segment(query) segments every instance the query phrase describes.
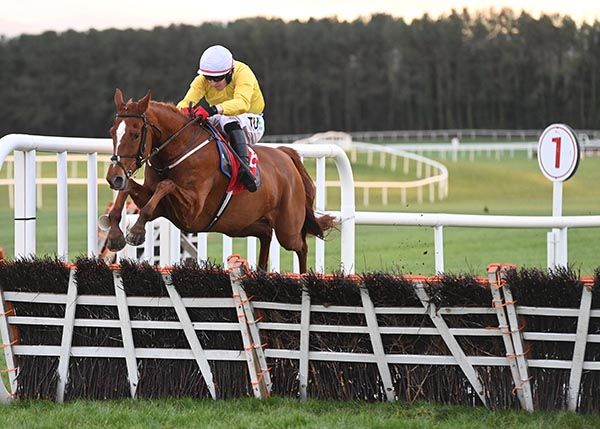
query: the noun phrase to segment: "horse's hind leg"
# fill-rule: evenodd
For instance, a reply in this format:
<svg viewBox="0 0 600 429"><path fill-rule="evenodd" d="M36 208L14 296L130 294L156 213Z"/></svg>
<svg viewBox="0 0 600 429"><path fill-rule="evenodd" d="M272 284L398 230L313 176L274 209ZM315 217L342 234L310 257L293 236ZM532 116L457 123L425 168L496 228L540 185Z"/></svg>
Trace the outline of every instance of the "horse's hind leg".
<svg viewBox="0 0 600 429"><path fill-rule="evenodd" d="M270 248L270 244L272 239L272 234L273 232L272 227L269 223L265 221L264 223L260 223L262 231L257 236L260 242L260 247L258 263L258 268L265 271L268 271L268 260Z"/></svg>
<svg viewBox="0 0 600 429"><path fill-rule="evenodd" d="M302 230L305 219L305 196L303 188L299 186L293 186L287 196L288 198L283 201L275 221L275 231L277 238L282 246L287 250L296 252L299 260L299 265L300 273L305 273L307 270L307 260L308 248L306 240L306 232Z"/></svg>
<svg viewBox="0 0 600 429"><path fill-rule="evenodd" d="M301 232L292 233L280 227L276 226L275 230L278 241L286 250L295 252L298 256L300 273L305 273L307 270L307 260L308 248L305 235Z"/></svg>
<svg viewBox="0 0 600 429"><path fill-rule="evenodd" d="M272 230L269 226L270 231L271 231L268 237L259 237L260 245L259 259L257 267L261 270L268 271L268 260L270 249L270 245L272 238Z"/></svg>
<svg viewBox="0 0 600 429"><path fill-rule="evenodd" d="M272 226L267 220L263 220L253 224L241 231L239 235L244 236L254 236L258 238L260 242L260 247L258 263L257 265L258 269L266 271L268 270L268 260L271 240L272 238Z"/></svg>
<svg viewBox="0 0 600 429"><path fill-rule="evenodd" d="M299 267L300 273L306 273L307 271L307 262L308 248L305 237L303 237L302 240L302 246L301 250L296 250L296 253L298 257L299 261Z"/></svg>
<svg viewBox="0 0 600 429"><path fill-rule="evenodd" d="M294 204L291 202L279 212L276 218L275 231L278 241L286 250L296 252L299 260L299 265L300 273L305 273L307 270L307 260L308 248L306 240L306 234L303 230L304 214L303 200ZM298 210L297 207L302 207L302 211Z"/></svg>

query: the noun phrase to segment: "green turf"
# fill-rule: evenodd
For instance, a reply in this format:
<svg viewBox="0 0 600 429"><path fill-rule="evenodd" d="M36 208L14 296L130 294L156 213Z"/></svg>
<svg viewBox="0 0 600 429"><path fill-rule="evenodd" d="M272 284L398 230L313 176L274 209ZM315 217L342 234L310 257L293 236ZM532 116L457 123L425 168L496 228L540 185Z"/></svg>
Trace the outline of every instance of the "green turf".
<svg viewBox="0 0 600 429"><path fill-rule="evenodd" d="M371 190L368 207L363 204L363 190L356 190L356 210L403 212L427 212L505 215L551 215L552 184L541 175L536 159L528 159L525 154L517 152L514 157L504 156L499 160L484 153L473 162L462 156L457 161L441 160L449 169L449 194L447 199L431 203L425 190L423 203L417 203L416 191L409 191L407 204L400 203L400 191L389 190L389 205L383 205L380 190ZM445 270L452 272L471 272L482 275L487 264L494 261L513 262L523 266L546 266L546 230L444 228ZM389 270L428 274L434 273L433 228L377 226L357 226L356 249L356 271ZM600 182L600 157L583 158L575 176L564 184L564 215L584 215L600 213L600 188L594 185ZM569 229L569 262L583 274L591 274L600 261L599 229ZM71 186L69 190L69 255L71 259L84 253L86 248L85 186ZM53 186L44 186L43 207L38 213L37 249L39 254L53 254L56 250L56 193ZM386 159L385 167L381 168L378 154L374 155L372 165L367 165L367 154L360 154L353 166L355 180L387 181L394 180L410 180L416 177L415 163L411 161L409 174L405 175L402 170L402 160L398 159L396 171L392 171L389 155ZM8 206L7 188L3 186L0 191L0 220L4 227L0 231L0 243L12 256L13 248L13 212ZM335 232L328 237L326 263L328 272L339 267L339 233ZM339 191L329 187L327 209L339 210ZM99 199L99 215L112 197L112 193L103 185ZM217 246L210 251L210 257L218 262L222 259L219 239L215 234L209 240ZM282 251L282 269L291 269L291 257L288 252ZM337 174L332 162L328 162L328 180L337 180ZM235 239L234 251L245 253L245 243ZM85 174L85 166L79 162L78 176ZM314 174L314 162L307 160L307 168ZM48 164L44 169L44 174L56 174Z"/></svg>
<svg viewBox="0 0 600 429"><path fill-rule="evenodd" d="M600 417L596 415L580 415L564 412L547 412L491 411L481 407L463 407L418 403L409 405L401 402L389 403L343 402L311 400L303 403L291 399L275 398L262 400L247 399L219 401L186 399L152 401L142 400L100 401L78 401L61 405L42 401L32 402L26 401L2 407L3 420L10 423L10 428L78 428L82 427L91 428L119 427L126 428L295 428L391 428L536 428L553 427L568 428L591 428L600 426Z"/></svg>

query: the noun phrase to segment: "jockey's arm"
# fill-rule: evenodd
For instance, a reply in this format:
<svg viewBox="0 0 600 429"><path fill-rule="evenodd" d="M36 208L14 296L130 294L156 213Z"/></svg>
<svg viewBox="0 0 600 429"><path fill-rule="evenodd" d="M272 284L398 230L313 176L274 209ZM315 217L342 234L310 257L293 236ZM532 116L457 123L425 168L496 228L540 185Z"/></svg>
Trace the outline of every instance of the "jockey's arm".
<svg viewBox="0 0 600 429"><path fill-rule="evenodd" d="M189 107L190 102L192 103L192 107L196 105L202 97L204 97L206 93L205 89L203 85L203 80L204 80L202 76L198 76L191 82L190 87L182 100L177 103L177 108L181 109Z"/></svg>

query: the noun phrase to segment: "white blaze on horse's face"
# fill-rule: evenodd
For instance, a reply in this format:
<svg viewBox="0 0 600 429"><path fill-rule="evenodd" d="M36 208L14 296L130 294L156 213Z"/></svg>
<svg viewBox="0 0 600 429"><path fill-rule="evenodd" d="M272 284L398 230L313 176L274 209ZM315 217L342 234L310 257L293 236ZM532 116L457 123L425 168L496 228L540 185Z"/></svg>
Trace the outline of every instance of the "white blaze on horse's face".
<svg viewBox="0 0 600 429"><path fill-rule="evenodd" d="M116 142L115 153L116 153L123 137L125 134L126 129L126 125L125 121L121 121L116 131Z"/></svg>

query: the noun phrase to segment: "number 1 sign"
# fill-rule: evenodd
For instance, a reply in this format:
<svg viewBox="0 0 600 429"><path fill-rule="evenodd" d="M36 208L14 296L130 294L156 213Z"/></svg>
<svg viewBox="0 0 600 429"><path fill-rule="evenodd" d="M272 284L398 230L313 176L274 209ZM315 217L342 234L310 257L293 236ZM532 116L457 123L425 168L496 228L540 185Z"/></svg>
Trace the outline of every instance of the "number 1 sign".
<svg viewBox="0 0 600 429"><path fill-rule="evenodd" d="M571 177L575 172L579 163L579 143L573 130L565 124L552 124L543 131L539 140L538 149L538 160L541 171L546 178L553 182L553 199L552 216L557 217L562 216L562 196L563 182ZM567 266L568 259L567 242L567 228L554 228L547 235L548 267Z"/></svg>
<svg viewBox="0 0 600 429"><path fill-rule="evenodd" d="M568 126L564 124L554 124L547 127L543 132L539 140L538 147L538 160L540 168L545 177L554 182L561 182L570 178L575 172L579 163L579 144L576 136L573 130Z"/></svg>

